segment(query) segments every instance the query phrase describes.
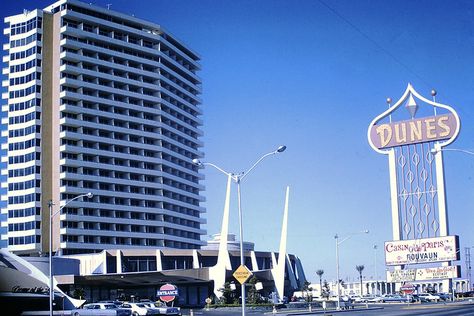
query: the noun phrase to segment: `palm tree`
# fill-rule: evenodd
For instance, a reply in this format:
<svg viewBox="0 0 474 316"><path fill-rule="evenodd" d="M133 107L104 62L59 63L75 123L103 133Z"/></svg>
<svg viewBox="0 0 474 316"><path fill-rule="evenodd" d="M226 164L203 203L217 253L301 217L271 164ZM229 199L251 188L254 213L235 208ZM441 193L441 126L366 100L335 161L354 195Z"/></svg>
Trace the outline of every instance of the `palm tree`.
<svg viewBox="0 0 474 316"><path fill-rule="evenodd" d="M363 295L362 278L362 272L364 269L365 268L364 265L358 265L357 264L356 269L359 273L360 282L361 296Z"/></svg>
<svg viewBox="0 0 474 316"><path fill-rule="evenodd" d="M316 271L316 273L319 277L320 283L320 290L321 294L323 292L322 283L322 275L324 274L324 270L320 269ZM322 297L322 294L321 295Z"/></svg>

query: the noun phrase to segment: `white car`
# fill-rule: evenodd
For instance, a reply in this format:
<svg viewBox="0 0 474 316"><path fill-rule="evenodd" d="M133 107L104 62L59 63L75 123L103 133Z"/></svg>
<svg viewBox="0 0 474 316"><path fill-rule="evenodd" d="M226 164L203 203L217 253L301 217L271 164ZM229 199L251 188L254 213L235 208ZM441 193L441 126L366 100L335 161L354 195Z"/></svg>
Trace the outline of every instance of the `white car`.
<svg viewBox="0 0 474 316"><path fill-rule="evenodd" d="M146 303L132 303L128 302L130 303L125 303L121 306L122 308L130 310L132 316L137 316L154 315L158 315L158 312L151 309L147 307Z"/></svg>
<svg viewBox="0 0 474 316"><path fill-rule="evenodd" d="M148 308L153 311L156 311L158 315L181 315L180 308L178 307L169 307L163 304L148 302L144 302L143 304Z"/></svg>
<svg viewBox="0 0 474 316"><path fill-rule="evenodd" d="M421 301L425 301L424 300L431 302L436 301L440 301L441 299L439 295L427 293L422 293L417 295L419 296Z"/></svg>
<svg viewBox="0 0 474 316"><path fill-rule="evenodd" d="M86 316L91 315L112 316L131 316L131 310L117 307L115 304L109 303L92 303L84 305L82 309L76 309L71 311L71 316Z"/></svg>
<svg viewBox="0 0 474 316"><path fill-rule="evenodd" d="M371 296L371 297L366 299L365 302L370 303L379 303L383 302L383 298L379 296Z"/></svg>

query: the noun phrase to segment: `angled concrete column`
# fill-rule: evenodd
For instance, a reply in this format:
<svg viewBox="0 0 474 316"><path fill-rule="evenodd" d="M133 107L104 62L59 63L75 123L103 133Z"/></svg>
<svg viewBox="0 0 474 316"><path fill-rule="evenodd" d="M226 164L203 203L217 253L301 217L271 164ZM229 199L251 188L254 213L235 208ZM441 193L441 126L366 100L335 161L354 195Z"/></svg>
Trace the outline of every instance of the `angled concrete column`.
<svg viewBox="0 0 474 316"><path fill-rule="evenodd" d="M156 250L156 267L157 267L156 271L160 271L164 270L162 268L162 259L161 252L160 250Z"/></svg>
<svg viewBox="0 0 474 316"><path fill-rule="evenodd" d="M199 257L198 254L197 250L193 250L193 269L199 269L200 267Z"/></svg>
<svg viewBox="0 0 474 316"><path fill-rule="evenodd" d="M283 298L284 294L285 269L286 263L287 234L288 212L289 188L288 186L286 192L285 206L284 210L282 227L280 243L279 253L277 265L271 270L275 284L276 290L280 298Z"/></svg>
<svg viewBox="0 0 474 316"><path fill-rule="evenodd" d="M230 174L228 177L226 195L221 229L220 236L219 250L218 255L217 264L209 269L209 275L210 279L214 280L214 293L219 299L223 293L218 290L224 287L226 275L226 270L232 270L228 249L228 227L229 223L230 201L230 188L232 179Z"/></svg>

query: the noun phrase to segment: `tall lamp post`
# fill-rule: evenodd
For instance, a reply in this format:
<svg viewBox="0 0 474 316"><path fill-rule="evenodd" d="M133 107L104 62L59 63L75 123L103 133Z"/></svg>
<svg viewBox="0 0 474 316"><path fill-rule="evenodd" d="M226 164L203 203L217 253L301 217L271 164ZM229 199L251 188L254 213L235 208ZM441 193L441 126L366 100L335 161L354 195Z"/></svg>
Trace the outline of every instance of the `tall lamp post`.
<svg viewBox="0 0 474 316"><path fill-rule="evenodd" d="M442 148L438 145L434 145L436 146L430 150L431 153L435 155L436 154L439 152L444 151L452 151L464 153L474 156L474 151L467 150L463 149L449 148ZM454 283L452 279L451 282L451 287L453 299L454 302ZM469 279L470 277L470 269L468 271L469 275ZM470 284L470 279L469 281Z"/></svg>
<svg viewBox="0 0 474 316"><path fill-rule="evenodd" d="M55 212L53 214L53 206L55 205L52 200L48 200L49 216L49 280L50 284L49 299L49 306L50 316L53 316L53 312L54 290L54 286L52 268L52 231L52 227L53 217L57 214L66 206L70 203L80 198L85 197L92 198L93 194L89 191L88 193L79 195L73 198L68 201Z"/></svg>
<svg viewBox="0 0 474 316"><path fill-rule="evenodd" d="M339 271L339 245L355 235L360 234L365 234L369 233L369 230L365 230L363 231L351 234L347 236L341 240L339 240L339 236L336 234L334 238L335 238L336 244L336 270L337 296L337 310L340 310L340 283L339 278L340 280Z"/></svg>
<svg viewBox="0 0 474 316"><path fill-rule="evenodd" d="M376 281L375 290L375 295L378 295L379 293L378 286L378 282L377 265L377 246L375 243L373 247L374 251L374 261L375 277Z"/></svg>
<svg viewBox="0 0 474 316"><path fill-rule="evenodd" d="M193 159L193 163L198 166L211 166L228 176L237 184L238 202L239 223L240 241L240 264L243 265L245 264L244 258L243 241L244 237L243 236L242 206L241 205L241 182L261 161L267 157L275 154L280 153L286 150L286 146L281 145L275 150L264 155L257 160L248 170L244 172L236 173L228 172L216 165L212 163L206 162L202 162L198 159ZM245 283L242 283L241 286L242 308L242 316L245 316L245 309L246 305L245 298Z"/></svg>

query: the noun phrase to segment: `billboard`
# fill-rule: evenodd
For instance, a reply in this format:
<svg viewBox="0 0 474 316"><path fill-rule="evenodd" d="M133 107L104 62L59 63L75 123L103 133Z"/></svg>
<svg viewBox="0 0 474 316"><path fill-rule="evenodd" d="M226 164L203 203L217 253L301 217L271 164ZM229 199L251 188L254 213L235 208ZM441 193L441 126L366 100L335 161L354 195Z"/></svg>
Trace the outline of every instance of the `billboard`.
<svg viewBox="0 0 474 316"><path fill-rule="evenodd" d="M387 282L402 282L423 281L427 281L441 279L445 279L456 278L460 277L460 266L447 266L445 267L426 268L420 269L408 269L391 271L387 271Z"/></svg>
<svg viewBox="0 0 474 316"><path fill-rule="evenodd" d="M370 139L376 148L380 149L398 146L425 142L437 140L445 140L453 137L457 129L458 122L453 114L448 113L448 114L426 117L397 122L371 125L369 133Z"/></svg>
<svg viewBox="0 0 474 316"><path fill-rule="evenodd" d="M411 264L426 263L459 260L459 243L458 236L447 236L445 237L441 237L407 240L393 241L385 242L385 257L386 265L398 265Z"/></svg>

